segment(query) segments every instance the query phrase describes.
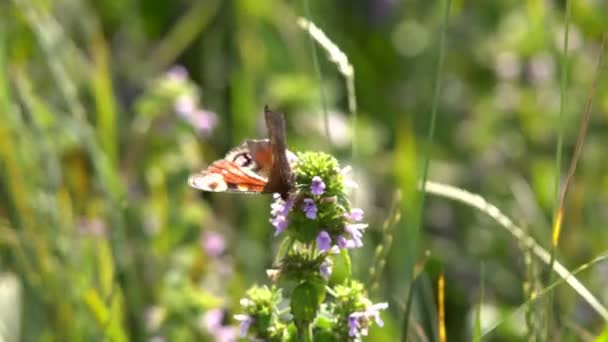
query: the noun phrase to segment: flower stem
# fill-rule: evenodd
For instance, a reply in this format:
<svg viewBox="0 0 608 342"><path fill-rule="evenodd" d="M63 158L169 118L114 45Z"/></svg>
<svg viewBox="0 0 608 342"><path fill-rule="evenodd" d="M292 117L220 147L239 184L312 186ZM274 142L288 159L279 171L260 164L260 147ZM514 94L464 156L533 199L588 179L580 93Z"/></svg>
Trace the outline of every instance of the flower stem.
<svg viewBox="0 0 608 342"><path fill-rule="evenodd" d="M312 342L313 340L312 328L310 324L306 322L306 324L299 326L298 325L297 336L297 341L300 342Z"/></svg>

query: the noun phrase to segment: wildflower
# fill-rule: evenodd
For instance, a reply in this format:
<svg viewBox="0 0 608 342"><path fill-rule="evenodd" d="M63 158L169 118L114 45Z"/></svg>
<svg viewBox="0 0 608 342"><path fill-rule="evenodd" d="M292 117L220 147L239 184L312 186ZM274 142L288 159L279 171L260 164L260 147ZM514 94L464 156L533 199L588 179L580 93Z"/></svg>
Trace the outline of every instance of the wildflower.
<svg viewBox="0 0 608 342"><path fill-rule="evenodd" d="M175 65L168 70L166 74L167 79L171 81L176 83L180 83L185 82L188 78L188 72L186 68L180 65Z"/></svg>
<svg viewBox="0 0 608 342"><path fill-rule="evenodd" d="M354 243L355 247L362 247L363 243L361 239L362 235L362 231L369 226L366 224L347 224L344 229L346 233L350 234Z"/></svg>
<svg viewBox="0 0 608 342"><path fill-rule="evenodd" d="M307 218L313 220L311 219L316 219L317 215L317 208L313 199L307 198L303 200L303 204L302 209L304 211Z"/></svg>
<svg viewBox="0 0 608 342"><path fill-rule="evenodd" d="M373 304L364 311L354 312L349 315L348 320L349 336L354 337L362 335L363 336L367 336L370 318L374 318L374 320L378 326L382 327L384 323L380 317L380 310L384 310L388 308L388 303L385 302L381 303Z"/></svg>
<svg viewBox="0 0 608 342"><path fill-rule="evenodd" d="M253 322L253 318L248 315L244 315L240 314L239 315L235 315L234 318L238 321L240 321L240 337L243 338L247 336L247 331L248 333L249 328Z"/></svg>
<svg viewBox="0 0 608 342"><path fill-rule="evenodd" d="M330 261L326 259L326 260L321 263L319 270L322 277L326 279L326 280L329 279L330 276L332 272L332 265Z"/></svg>
<svg viewBox="0 0 608 342"><path fill-rule="evenodd" d="M273 235L277 236L288 227L288 222L285 216L280 215L270 220L271 224L275 227L275 234Z"/></svg>
<svg viewBox="0 0 608 342"><path fill-rule="evenodd" d="M214 231L208 231L203 234L202 238L202 242L203 248L207 254L213 257L219 256L225 249L225 240L223 236L219 233Z"/></svg>
<svg viewBox="0 0 608 342"><path fill-rule="evenodd" d="M227 342L236 340L236 332L234 327L223 325L224 315L225 317L225 310L218 308L207 311L202 318L204 326L209 333L213 336L215 341L220 342Z"/></svg>
<svg viewBox="0 0 608 342"><path fill-rule="evenodd" d="M345 249L343 248L350 249L355 248L355 242L351 239L347 239L342 236L340 236L336 238L339 248Z"/></svg>
<svg viewBox="0 0 608 342"><path fill-rule="evenodd" d="M176 98L174 102L174 109L177 115L182 118L186 119L191 116L196 109L196 102L194 98L191 94L184 94Z"/></svg>
<svg viewBox="0 0 608 342"><path fill-rule="evenodd" d="M282 199L279 194L274 194L274 201L271 205L271 217L270 222L275 228L275 236L276 236L286 229L289 223L287 217L293 206L293 198L289 197L286 201Z"/></svg>
<svg viewBox="0 0 608 342"><path fill-rule="evenodd" d="M326 186L322 179L318 176L314 176L312 179L312 182L310 186L311 193L314 195L320 195L324 193Z"/></svg>
<svg viewBox="0 0 608 342"><path fill-rule="evenodd" d="M354 337L358 335L359 333L360 328L359 317L354 315L354 313L348 316L348 322L349 336Z"/></svg>
<svg viewBox="0 0 608 342"><path fill-rule="evenodd" d="M349 221L356 222L360 221L363 219L364 213L362 209L358 208L354 208L347 214L345 214L345 216Z"/></svg>
<svg viewBox="0 0 608 342"><path fill-rule="evenodd" d="M317 248L322 252L327 251L330 249L332 240L328 232L324 230L318 234L318 235L316 239Z"/></svg>

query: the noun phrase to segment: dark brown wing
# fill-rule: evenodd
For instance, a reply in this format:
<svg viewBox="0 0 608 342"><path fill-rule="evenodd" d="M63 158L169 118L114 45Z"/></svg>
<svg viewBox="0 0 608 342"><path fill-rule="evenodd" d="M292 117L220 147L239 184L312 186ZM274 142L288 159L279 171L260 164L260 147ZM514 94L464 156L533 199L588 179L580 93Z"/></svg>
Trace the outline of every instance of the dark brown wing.
<svg viewBox="0 0 608 342"><path fill-rule="evenodd" d="M269 132L270 142L270 146L272 153L272 164L269 177L268 182L264 188L264 192L273 193L279 193L285 200L293 187L293 173L288 158L286 145L285 122L283 113L273 112L265 105L264 112L266 124Z"/></svg>

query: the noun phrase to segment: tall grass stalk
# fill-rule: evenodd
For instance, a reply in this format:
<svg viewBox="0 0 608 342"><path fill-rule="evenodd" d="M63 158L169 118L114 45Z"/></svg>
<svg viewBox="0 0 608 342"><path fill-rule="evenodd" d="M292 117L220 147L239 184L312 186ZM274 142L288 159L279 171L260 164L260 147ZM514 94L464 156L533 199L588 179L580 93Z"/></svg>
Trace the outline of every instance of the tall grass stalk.
<svg viewBox="0 0 608 342"><path fill-rule="evenodd" d="M453 186L431 181L426 181L426 192L433 195L457 201L477 209L486 214L497 222L525 247L529 248L536 257L549 266L551 260L550 253L540 245L528 234L520 227L514 224L512 220L504 214L495 206L487 201L481 196ZM607 323L608 321L608 309L571 273L556 259L551 269L558 275L576 291Z"/></svg>
<svg viewBox="0 0 608 342"><path fill-rule="evenodd" d="M327 101L324 89L323 83L323 79L316 46L314 42L314 38L312 34L309 34L309 38L313 62L313 66L316 74L319 85L320 98L323 112L324 125L326 138L330 146L332 145L332 141L329 126L329 116L327 106ZM305 14L308 18L312 18L311 13L309 0L304 0L304 8Z"/></svg>
<svg viewBox="0 0 608 342"><path fill-rule="evenodd" d="M536 301L538 301L546 295L551 294L556 287L568 281L567 277L555 281L536 293L535 296L531 297L510 313L504 318L497 321L489 327L483 332L482 337L486 337L498 327L522 311L526 309ZM571 272L569 276L574 277L597 263L608 260L608 254L603 254L594 258L588 262L578 267ZM606 341L601 336L595 341Z"/></svg>

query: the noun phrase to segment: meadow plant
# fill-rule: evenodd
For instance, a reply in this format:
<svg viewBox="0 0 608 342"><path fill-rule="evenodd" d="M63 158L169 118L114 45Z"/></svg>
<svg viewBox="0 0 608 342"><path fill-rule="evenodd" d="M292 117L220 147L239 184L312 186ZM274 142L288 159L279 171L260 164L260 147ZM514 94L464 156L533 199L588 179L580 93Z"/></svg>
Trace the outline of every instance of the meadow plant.
<svg viewBox="0 0 608 342"><path fill-rule="evenodd" d="M270 222L274 229L274 235L283 239L275 267L267 272L270 278L284 287L253 286L241 301L242 313L234 316L240 323L240 333L242 337L272 341L297 340L302 341L321 340L356 341L367 335L370 325L384 325L379 314L388 307L387 303L372 303L367 297L366 290L362 284L343 275L350 274L350 261L348 250L363 247L363 234L368 225L362 222L365 213L359 208L352 208L347 195L345 175L348 169L341 169L335 158L325 153L315 152L299 153L294 168L296 187L285 200L275 193L271 206ZM334 265L338 265L343 271L340 276L332 274Z"/></svg>

